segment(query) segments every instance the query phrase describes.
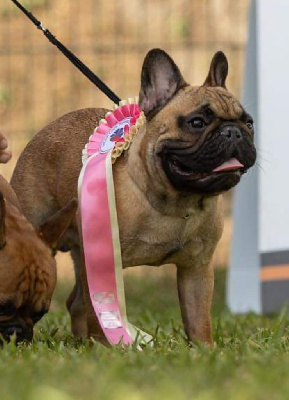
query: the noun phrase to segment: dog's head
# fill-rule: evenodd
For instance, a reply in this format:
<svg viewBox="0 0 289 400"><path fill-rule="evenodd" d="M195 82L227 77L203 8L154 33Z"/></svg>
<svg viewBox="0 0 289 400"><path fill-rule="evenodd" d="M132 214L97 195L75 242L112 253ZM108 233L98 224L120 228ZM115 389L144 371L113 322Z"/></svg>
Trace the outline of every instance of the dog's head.
<svg viewBox="0 0 289 400"><path fill-rule="evenodd" d="M7 204L0 191L0 336L0 345L3 340L9 341L10 336L14 334L17 342L30 341L33 336L33 326L48 311L56 282L56 265L52 249L56 247L58 239L65 231L75 215L78 201L74 200L36 229L24 218L15 207Z"/></svg>
<svg viewBox="0 0 289 400"><path fill-rule="evenodd" d="M179 192L190 192L205 195L215 195L223 192L235 186L246 171L255 164L256 152L253 141L254 130L252 117L246 112L242 106L227 90L225 84L228 71L228 62L223 52L217 52L212 59L208 75L202 86L192 87L185 82L178 68L171 58L162 50L156 49L149 52L144 61L141 78L140 105L147 118L147 133L143 151L147 158L147 170L153 179L158 179L159 183Z"/></svg>

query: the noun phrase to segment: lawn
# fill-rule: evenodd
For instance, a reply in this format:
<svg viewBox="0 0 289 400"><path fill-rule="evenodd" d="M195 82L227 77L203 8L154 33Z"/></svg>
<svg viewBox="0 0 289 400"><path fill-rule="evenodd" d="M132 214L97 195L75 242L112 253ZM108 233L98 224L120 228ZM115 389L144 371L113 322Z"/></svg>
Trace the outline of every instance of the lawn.
<svg viewBox="0 0 289 400"><path fill-rule="evenodd" d="M120 348L108 349L89 341L80 342L72 337L69 330L69 319L62 302L68 289L67 284L60 283L55 294L53 309L37 326L33 344L16 347L14 343L7 344L0 352L0 400L67 400L71 399L118 400L202 399L207 400L214 399L287 399L289 395L289 319L284 311L281 315L268 318L252 315L234 317L224 308L224 292L225 270L216 270L216 286L213 310L213 320L215 348L189 346L184 337L177 299L174 275L154 274L152 267L143 273L126 275L126 285L128 301L128 313L131 321L155 336L155 344L153 348L147 347L141 352L135 349L128 349L124 351Z"/></svg>

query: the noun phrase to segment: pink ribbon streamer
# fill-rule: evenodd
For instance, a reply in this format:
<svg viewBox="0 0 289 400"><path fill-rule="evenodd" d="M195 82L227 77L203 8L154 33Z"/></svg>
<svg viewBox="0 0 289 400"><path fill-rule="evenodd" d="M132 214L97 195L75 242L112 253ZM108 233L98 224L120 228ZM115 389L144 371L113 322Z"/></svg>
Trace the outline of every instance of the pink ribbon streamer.
<svg viewBox="0 0 289 400"><path fill-rule="evenodd" d="M115 345L122 341L126 344L130 344L134 341L124 327L124 323L120 312L115 275L115 267L109 207L106 178L106 166L105 159L111 156L110 152L95 156L90 158L86 166L82 182L81 205L82 234L87 278L91 302L99 322L106 337L111 344Z"/></svg>

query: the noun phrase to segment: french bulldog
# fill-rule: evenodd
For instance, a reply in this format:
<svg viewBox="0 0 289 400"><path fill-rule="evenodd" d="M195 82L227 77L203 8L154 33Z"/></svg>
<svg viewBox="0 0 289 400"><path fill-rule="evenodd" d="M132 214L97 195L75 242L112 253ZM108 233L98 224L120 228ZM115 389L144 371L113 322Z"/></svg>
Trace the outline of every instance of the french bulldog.
<svg viewBox="0 0 289 400"><path fill-rule="evenodd" d="M30 341L33 337L33 327L49 309L52 295L56 282L56 264L53 254L53 250L59 238L63 234L75 215L77 207L77 201L72 199L69 204L47 219L37 228L33 227L24 216L15 193L6 180L0 174L0 345L5 341L9 341L11 336L15 335L16 342ZM0 163L6 163L11 157L11 153L7 148L7 140L0 132Z"/></svg>
<svg viewBox="0 0 289 400"><path fill-rule="evenodd" d="M207 77L201 86L190 86L183 78L177 66L168 54L159 49L153 49L146 56L142 67L139 103L146 117L146 125L135 137L130 147L113 166L113 171L123 266L175 264L177 268L177 281L180 305L185 331L190 340L212 343L210 310L214 283L214 274L211 261L215 248L222 234L223 224L220 195L238 184L243 174L254 165L256 157L253 120L240 103L226 88L225 84L228 71L228 62L223 52L217 52L212 59ZM25 215L36 227L70 201L77 193L77 183L82 164L81 159L82 150L94 128L108 111L99 107L71 112L54 121L37 134L26 147L19 159L11 181ZM103 341L88 295L78 232L76 224L72 223L58 245L59 249L70 250L75 265L76 283L67 304L71 317L73 333L78 336L94 336Z"/></svg>

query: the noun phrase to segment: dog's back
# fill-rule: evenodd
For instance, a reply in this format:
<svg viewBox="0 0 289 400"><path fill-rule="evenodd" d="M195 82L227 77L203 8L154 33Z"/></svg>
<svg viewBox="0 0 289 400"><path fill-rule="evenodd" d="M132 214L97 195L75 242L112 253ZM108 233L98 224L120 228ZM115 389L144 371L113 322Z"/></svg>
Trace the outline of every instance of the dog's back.
<svg viewBox="0 0 289 400"><path fill-rule="evenodd" d="M15 191L20 202L24 215L36 226L40 224L48 217L65 205L73 198L77 197L77 180L82 164L81 158L82 150L100 119L103 118L108 110L102 108L98 109L94 108L87 108L68 113L50 124L36 134L26 147L20 157L17 164L12 177L11 184Z"/></svg>

